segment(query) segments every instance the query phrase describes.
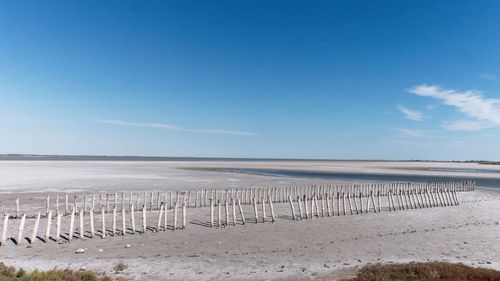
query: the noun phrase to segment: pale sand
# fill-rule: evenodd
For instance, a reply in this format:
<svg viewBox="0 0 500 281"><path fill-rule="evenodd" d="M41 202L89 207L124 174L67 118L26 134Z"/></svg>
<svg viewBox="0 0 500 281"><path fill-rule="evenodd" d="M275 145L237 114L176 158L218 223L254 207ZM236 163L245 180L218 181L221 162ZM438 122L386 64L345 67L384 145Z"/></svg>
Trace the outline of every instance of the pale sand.
<svg viewBox="0 0 500 281"><path fill-rule="evenodd" d="M382 213L323 218L297 222L291 221L289 204L276 204L277 223L239 225L222 229L212 229L199 224L209 222L209 208L188 209L188 228L184 230L114 237L103 240L98 238L58 245L54 243L44 244L39 241L31 248L26 248L26 242L21 246L8 245L0 249L0 257L5 263L30 270L36 268L43 269L71 267L105 271L114 276L112 268L120 259L130 267L120 275L138 280L193 279L260 279L317 278L327 274L345 277L353 273L355 268L368 263L443 260L500 269L500 191L480 190L475 192L459 193L460 206L389 212L385 209ZM5 200L20 194L22 202L36 201L31 204L40 210L44 209L43 200L29 200L28 196L37 196L33 192L48 190L63 192L69 189L94 191L148 190L164 190L209 187L236 187L323 183L332 182L205 171L175 169L176 167L283 168L302 170L362 170L394 172L394 169L419 174L420 170L408 171L409 167L422 167L423 163L395 162L300 162L295 161L274 163L264 162L193 162L187 163L139 162L22 162L0 161L0 189L7 192L1 196ZM469 168L470 164L441 163L427 163L428 166ZM250 206L245 206L246 218L250 221L252 210ZM76 248L89 248L85 254L74 254ZM148 216L148 225L155 225L156 216ZM45 220L41 221L39 236L45 232ZM29 236L32 221L28 220L25 236ZM11 220L16 229L20 220ZM481 166L477 169L500 168L496 166L487 167ZM9 236L17 236L13 227ZM132 248L123 248L128 242ZM2 207L8 208L3 201ZM107 227L111 226L108 218Z"/></svg>

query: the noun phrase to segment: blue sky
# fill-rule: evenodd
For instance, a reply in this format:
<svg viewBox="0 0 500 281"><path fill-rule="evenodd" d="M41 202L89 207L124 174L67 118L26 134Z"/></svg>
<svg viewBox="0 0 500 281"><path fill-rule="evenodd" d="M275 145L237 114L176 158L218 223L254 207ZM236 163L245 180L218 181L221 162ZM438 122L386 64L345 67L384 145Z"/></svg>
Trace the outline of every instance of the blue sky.
<svg viewBox="0 0 500 281"><path fill-rule="evenodd" d="M296 1L28 1L0 0L0 153L192 156L369 159L500 160L500 1Z"/></svg>

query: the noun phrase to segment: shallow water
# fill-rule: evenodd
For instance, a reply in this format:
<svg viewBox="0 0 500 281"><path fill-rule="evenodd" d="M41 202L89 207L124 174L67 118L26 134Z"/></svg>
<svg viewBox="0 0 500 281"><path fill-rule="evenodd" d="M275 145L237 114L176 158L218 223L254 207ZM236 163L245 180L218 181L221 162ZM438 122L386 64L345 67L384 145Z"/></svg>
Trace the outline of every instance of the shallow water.
<svg viewBox="0 0 500 281"><path fill-rule="evenodd" d="M451 181L474 180L476 181L476 186L488 188L500 189L500 179L491 179L471 177L433 176L406 175L380 174L341 173L323 172L297 171L274 170L255 169L223 169L223 171L253 174L286 177L320 179L329 179L353 181L380 182L436 182Z"/></svg>

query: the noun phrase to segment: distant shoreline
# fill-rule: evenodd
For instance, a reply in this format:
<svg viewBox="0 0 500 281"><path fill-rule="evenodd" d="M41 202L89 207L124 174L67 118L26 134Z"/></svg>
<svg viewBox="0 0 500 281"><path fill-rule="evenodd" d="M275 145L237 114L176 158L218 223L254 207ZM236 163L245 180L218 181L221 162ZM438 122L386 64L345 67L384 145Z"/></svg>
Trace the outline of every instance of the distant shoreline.
<svg viewBox="0 0 500 281"><path fill-rule="evenodd" d="M65 155L21 154L0 154L0 161L7 160L23 160L56 161L187 161L267 161L316 161L321 162L328 161L351 162L432 162L466 163L470 163L500 165L500 161L467 160L466 161L444 160L390 160L368 159L316 159L306 158L302 159L298 158L249 158L215 157L180 157L158 156L123 156L101 155Z"/></svg>

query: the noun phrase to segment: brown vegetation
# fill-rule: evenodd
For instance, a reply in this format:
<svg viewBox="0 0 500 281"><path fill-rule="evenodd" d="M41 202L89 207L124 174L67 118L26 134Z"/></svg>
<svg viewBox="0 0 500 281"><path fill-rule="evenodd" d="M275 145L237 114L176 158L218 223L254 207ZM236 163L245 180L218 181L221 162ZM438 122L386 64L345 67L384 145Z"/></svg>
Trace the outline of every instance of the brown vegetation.
<svg viewBox="0 0 500 281"><path fill-rule="evenodd" d="M383 264L367 265L360 269L356 277L349 280L354 281L375 281L398 280L421 280L425 281L444 280L468 281L468 280L489 281L500 280L500 271L490 269L469 267L461 263L455 264L444 262L435 262L419 263L414 262L406 264Z"/></svg>
<svg viewBox="0 0 500 281"><path fill-rule="evenodd" d="M88 271L74 271L69 269L61 270L55 269L43 272L36 270L30 273L26 273L23 269L16 270L14 267L8 266L0 262L0 280L3 281L111 281L112 279L106 276L100 276L92 272Z"/></svg>

